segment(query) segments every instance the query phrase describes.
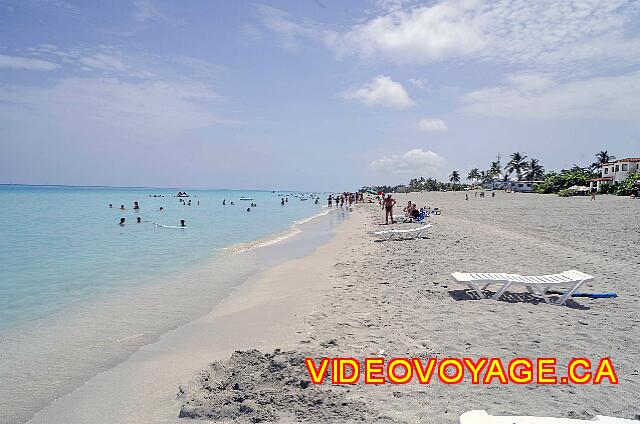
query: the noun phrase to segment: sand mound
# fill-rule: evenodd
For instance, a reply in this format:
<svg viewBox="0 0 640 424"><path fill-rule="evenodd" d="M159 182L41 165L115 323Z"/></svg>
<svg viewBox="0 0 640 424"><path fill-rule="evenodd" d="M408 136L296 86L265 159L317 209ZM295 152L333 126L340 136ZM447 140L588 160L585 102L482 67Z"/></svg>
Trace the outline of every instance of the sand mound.
<svg viewBox="0 0 640 424"><path fill-rule="evenodd" d="M254 349L246 351L236 351L229 360L214 362L196 376L190 385L180 387L179 398L184 400L178 417L240 422L286 421L323 422L367 421L376 416L363 402L349 399L350 388L343 386L326 387L311 384L304 362L305 355L299 352L275 350L272 354L264 353Z"/></svg>

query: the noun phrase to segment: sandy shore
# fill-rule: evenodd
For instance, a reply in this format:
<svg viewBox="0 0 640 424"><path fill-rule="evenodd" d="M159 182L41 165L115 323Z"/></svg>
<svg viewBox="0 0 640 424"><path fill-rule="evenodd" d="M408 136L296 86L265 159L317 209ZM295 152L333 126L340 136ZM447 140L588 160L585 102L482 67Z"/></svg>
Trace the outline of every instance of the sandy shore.
<svg viewBox="0 0 640 424"><path fill-rule="evenodd" d="M191 417L229 421L263 420L333 422L358 421L451 423L467 410L486 409L490 414L537 415L587 418L599 414L635 419L640 412L637 401L640 397L638 279L640 272L640 202L612 196L601 196L593 203L587 198L564 198L548 195L498 193L496 198L475 198L472 191L468 202L462 193L427 193L398 196L399 205L410 199L421 205L438 206L444 213L430 220L435 224L425 239L377 242L367 233L383 228L380 210L369 204L355 206L350 219L337 228L336 236L309 256L275 266L243 286L208 315L163 336L157 343L144 347L123 364L90 380L86 385L39 412L32 423L147 423L192 422ZM612 357L621 384L540 386L445 384L313 387L298 384L305 376L300 374L299 359L303 356L375 356L499 357L503 358L556 356L560 364L575 356ZM552 273L574 268L597 276L583 291L616 291L620 298L591 300L580 297L563 307L544 304L529 296L510 295L503 301L477 300L448 279L453 271L518 272L528 274ZM236 350L253 350L229 357ZM397 224L397 228L407 228L412 224Z"/></svg>

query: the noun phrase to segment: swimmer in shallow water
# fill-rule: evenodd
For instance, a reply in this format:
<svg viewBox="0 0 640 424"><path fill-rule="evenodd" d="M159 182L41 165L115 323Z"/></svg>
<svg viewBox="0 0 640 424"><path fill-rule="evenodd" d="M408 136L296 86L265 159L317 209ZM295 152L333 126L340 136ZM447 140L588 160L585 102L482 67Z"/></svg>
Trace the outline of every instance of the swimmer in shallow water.
<svg viewBox="0 0 640 424"><path fill-rule="evenodd" d="M180 220L181 224L180 226L183 227L187 226L185 225L186 221L184 220Z"/></svg>
<svg viewBox="0 0 640 424"><path fill-rule="evenodd" d="M123 205L121 205L120 208L120 210L125 210L125 206Z"/></svg>
<svg viewBox="0 0 640 424"><path fill-rule="evenodd" d="M248 209L245 211L250 212L250 208L246 208Z"/></svg>
<svg viewBox="0 0 640 424"><path fill-rule="evenodd" d="M124 226L125 224L125 218L121 218L119 224L120 226Z"/></svg>
<svg viewBox="0 0 640 424"><path fill-rule="evenodd" d="M162 206L158 209L162 212L164 211L164 208Z"/></svg>
<svg viewBox="0 0 640 424"><path fill-rule="evenodd" d="M141 217L137 217L137 223L141 223Z"/></svg>
<svg viewBox="0 0 640 424"><path fill-rule="evenodd" d="M134 204L133 209L136 210L140 209L139 205L137 201L135 201Z"/></svg>
<svg viewBox="0 0 640 424"><path fill-rule="evenodd" d="M226 199L223 199L222 205L226 205Z"/></svg>
<svg viewBox="0 0 640 424"><path fill-rule="evenodd" d="M111 208L114 206L111 204L109 204L108 207Z"/></svg>

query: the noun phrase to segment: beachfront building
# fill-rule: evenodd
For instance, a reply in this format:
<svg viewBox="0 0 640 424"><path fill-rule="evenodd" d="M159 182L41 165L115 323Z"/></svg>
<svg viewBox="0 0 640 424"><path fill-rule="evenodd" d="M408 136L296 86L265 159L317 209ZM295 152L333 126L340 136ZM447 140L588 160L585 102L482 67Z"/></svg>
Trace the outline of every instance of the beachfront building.
<svg viewBox="0 0 640 424"><path fill-rule="evenodd" d="M634 158L626 158L611 162L601 165L601 177L592 179L590 182L590 188L600 190L603 184L613 184L621 182L628 178L629 175L640 171L640 157L636 157Z"/></svg>
<svg viewBox="0 0 640 424"><path fill-rule="evenodd" d="M534 180L526 181L522 180L518 181L510 181L508 187L509 190L516 192L533 192L537 186L545 181Z"/></svg>
<svg viewBox="0 0 640 424"><path fill-rule="evenodd" d="M510 192L531 192L535 191L536 186L545 181L531 180L533 181L512 179L508 180L495 178L493 180L486 183L482 186L486 189L504 190Z"/></svg>

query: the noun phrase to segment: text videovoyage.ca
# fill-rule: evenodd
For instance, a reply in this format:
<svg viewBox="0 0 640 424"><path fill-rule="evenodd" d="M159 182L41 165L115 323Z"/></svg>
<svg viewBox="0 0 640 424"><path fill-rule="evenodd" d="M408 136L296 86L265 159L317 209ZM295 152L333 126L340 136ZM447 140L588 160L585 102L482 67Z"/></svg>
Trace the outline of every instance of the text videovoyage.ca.
<svg viewBox="0 0 640 424"><path fill-rule="evenodd" d="M557 358L552 357L500 359L484 357L475 359L469 358L394 358L386 360L380 357L370 357L360 360L350 357L340 357L328 358L305 358L305 362L312 384L356 384L362 381L366 384L406 384L413 381L422 384L430 384L436 380L445 384L456 384L467 382L474 384L598 384L618 384L618 378L611 358L600 358L593 361L584 357L573 358L564 367L558 364Z"/></svg>

